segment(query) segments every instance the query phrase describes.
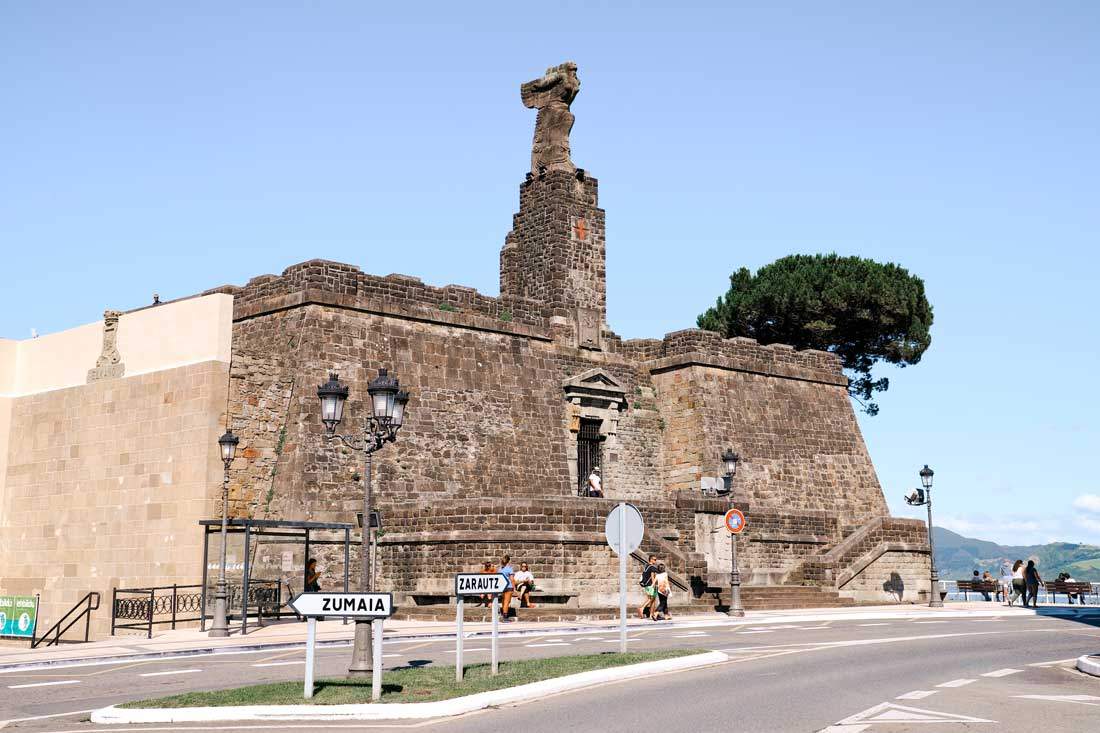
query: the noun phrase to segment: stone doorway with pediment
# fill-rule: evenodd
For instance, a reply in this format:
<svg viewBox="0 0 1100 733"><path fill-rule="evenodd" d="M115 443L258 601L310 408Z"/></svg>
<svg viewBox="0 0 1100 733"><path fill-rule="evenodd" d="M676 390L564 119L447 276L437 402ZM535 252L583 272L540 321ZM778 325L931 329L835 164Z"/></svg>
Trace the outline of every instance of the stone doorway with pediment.
<svg viewBox="0 0 1100 733"><path fill-rule="evenodd" d="M563 381L562 385L566 408L565 412L570 479L574 489L580 496L591 467L601 466L604 496L614 496L615 466L608 464L603 458L618 451L618 425L621 413L626 407L626 390L619 381L602 369L594 368Z"/></svg>

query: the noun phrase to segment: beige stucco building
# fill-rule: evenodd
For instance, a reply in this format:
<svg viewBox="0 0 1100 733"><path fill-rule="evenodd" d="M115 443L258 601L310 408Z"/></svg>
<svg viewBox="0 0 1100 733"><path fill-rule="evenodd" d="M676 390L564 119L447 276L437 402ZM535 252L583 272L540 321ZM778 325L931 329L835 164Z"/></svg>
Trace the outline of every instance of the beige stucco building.
<svg viewBox="0 0 1100 733"><path fill-rule="evenodd" d="M89 591L98 591L103 599L102 610L93 615L92 635L103 636L109 628L112 588L196 582L201 575L201 536L196 523L216 512L222 469L215 442L223 430L231 345L232 296L214 293L118 315L114 349L106 341L104 320L26 341L0 340L0 559L0 594L41 595L40 633Z"/></svg>

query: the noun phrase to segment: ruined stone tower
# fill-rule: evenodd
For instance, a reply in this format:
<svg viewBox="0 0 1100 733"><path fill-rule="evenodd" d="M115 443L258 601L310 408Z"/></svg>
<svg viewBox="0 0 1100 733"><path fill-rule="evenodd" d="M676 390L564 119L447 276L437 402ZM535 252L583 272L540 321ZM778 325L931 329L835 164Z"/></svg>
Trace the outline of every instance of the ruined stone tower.
<svg viewBox="0 0 1100 733"><path fill-rule="evenodd" d="M519 212L514 216L512 229L501 252L500 287L501 295L534 299L544 304L550 313L553 324L571 326L576 336L576 346L599 349L606 318L605 247L605 213L598 206L597 181L578 168L575 172L553 171L531 175L521 187Z"/></svg>

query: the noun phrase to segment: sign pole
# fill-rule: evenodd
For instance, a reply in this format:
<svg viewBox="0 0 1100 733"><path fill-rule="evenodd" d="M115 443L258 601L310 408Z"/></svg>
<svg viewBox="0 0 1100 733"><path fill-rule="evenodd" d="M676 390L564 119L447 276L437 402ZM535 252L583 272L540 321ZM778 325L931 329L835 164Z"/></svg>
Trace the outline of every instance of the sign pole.
<svg viewBox="0 0 1100 733"><path fill-rule="evenodd" d="M373 643L373 654L372 677L371 685L372 687L372 702L376 702L380 701L382 693L382 658L383 620L377 619L372 621Z"/></svg>
<svg viewBox="0 0 1100 733"><path fill-rule="evenodd" d="M492 612L491 637L491 674L495 676L498 672L498 634L499 596L493 595Z"/></svg>
<svg viewBox="0 0 1100 733"><path fill-rule="evenodd" d="M456 669L455 676L456 682L462 683L463 679L463 618L464 606L463 595L457 596L456 633Z"/></svg>
<svg viewBox="0 0 1100 733"><path fill-rule="evenodd" d="M304 699L311 699L314 694L314 662L317 618L313 616L309 616L307 622L307 633L306 662L304 686Z"/></svg>
<svg viewBox="0 0 1100 733"><path fill-rule="evenodd" d="M627 650L627 632L626 615L627 611L626 596L627 544L626 503L619 504L620 511L619 518L619 578L620 600L620 652L625 654Z"/></svg>

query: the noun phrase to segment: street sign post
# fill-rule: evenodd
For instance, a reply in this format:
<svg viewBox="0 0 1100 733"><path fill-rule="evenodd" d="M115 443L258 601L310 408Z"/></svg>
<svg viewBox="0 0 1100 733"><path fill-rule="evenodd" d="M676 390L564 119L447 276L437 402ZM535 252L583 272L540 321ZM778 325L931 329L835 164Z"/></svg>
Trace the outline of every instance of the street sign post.
<svg viewBox="0 0 1100 733"><path fill-rule="evenodd" d="M724 522L727 529L733 534L738 534L742 532L746 525L746 519L743 513L736 508L732 508L725 513Z"/></svg>
<svg viewBox="0 0 1100 733"><path fill-rule="evenodd" d="M288 605L300 615L307 617L306 668L304 682L304 698L313 698L314 686L316 626L318 616L341 616L359 619L371 619L374 638L374 661L372 672L372 701L380 701L382 686L382 666L381 661L383 620L391 616L393 611L392 595L388 593L360 593L321 592L299 594Z"/></svg>
<svg viewBox="0 0 1100 733"><path fill-rule="evenodd" d="M498 637L499 595L509 589L510 581L505 575L498 573L460 573L455 575L456 617L456 666L455 677L457 682L462 682L464 674L463 647L464 597L468 595L480 596L492 595L491 650L491 675L498 674Z"/></svg>
<svg viewBox="0 0 1100 733"><path fill-rule="evenodd" d="M619 558L620 616L620 653L627 653L626 601L626 576L628 556L640 547L644 532L644 523L639 510L634 505L624 502L617 505L608 515L605 526L605 534L609 545Z"/></svg>

